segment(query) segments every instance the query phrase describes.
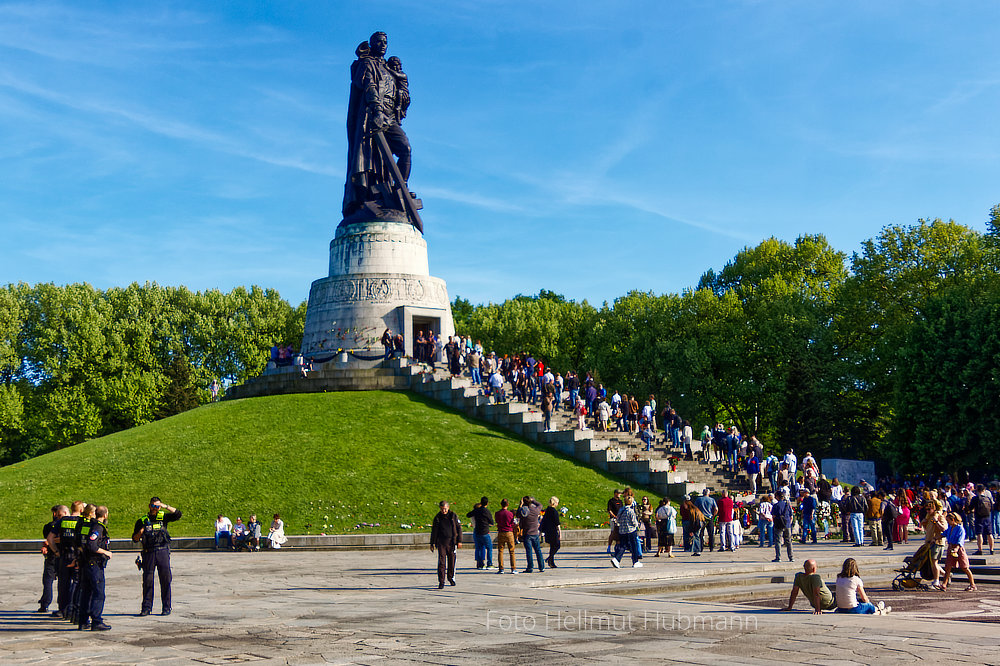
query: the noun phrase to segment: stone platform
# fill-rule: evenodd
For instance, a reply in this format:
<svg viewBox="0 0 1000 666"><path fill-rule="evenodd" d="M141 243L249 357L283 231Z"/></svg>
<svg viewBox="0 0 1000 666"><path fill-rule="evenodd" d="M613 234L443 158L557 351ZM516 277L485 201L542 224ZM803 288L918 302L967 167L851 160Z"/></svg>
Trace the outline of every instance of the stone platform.
<svg viewBox="0 0 1000 666"><path fill-rule="evenodd" d="M800 664L910 664L922 660L953 664L997 664L996 620L1000 618L1000 593L994 588L972 593L890 593L873 571L897 565L905 551L892 558L881 551L826 544L798 549L795 556L819 559L825 578L846 555L858 557L870 595L902 610L887 616L811 615L801 597L792 613L778 611L802 562L770 564L767 549L744 548L736 552L670 559L646 557L644 569L613 569L602 548L569 548L557 554L558 569L514 576L474 570L471 548L460 549L456 586L438 590L434 570L436 556L429 551L305 552L293 549L252 554L175 552L173 615L138 617L141 584L130 554L117 556L108 568L108 601L104 618L114 627L108 633L78 632L63 623L36 614L41 562L39 555L0 555L0 663L175 664L204 663L319 664L431 663L436 664L587 663ZM703 592L737 585L749 578L761 576L770 596L744 600L710 600ZM517 560L523 569L523 549L517 549Z"/></svg>

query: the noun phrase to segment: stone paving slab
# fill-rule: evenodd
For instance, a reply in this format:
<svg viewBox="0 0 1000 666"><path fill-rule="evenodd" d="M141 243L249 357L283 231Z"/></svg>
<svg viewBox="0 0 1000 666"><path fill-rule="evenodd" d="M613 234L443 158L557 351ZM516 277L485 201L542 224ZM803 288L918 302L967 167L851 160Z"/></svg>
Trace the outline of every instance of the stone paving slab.
<svg viewBox="0 0 1000 666"><path fill-rule="evenodd" d="M109 567L106 619L114 628L107 633L77 632L64 623L33 614L39 592L41 557L24 554L0 555L0 663L314 664L619 663L775 664L903 663L926 659L987 664L1000 663L996 625L950 619L928 607L883 617L833 615L814 616L805 610L787 613L761 606L659 598L655 595L610 596L598 590L638 571L652 580L712 575L729 570L734 577L758 571L766 552L755 548L691 559L646 558L643 570L613 570L603 549L571 548L559 552L559 568L541 574L503 575L473 569L471 549L459 551L458 586L437 590L434 554L426 551L283 551L252 554L175 552L173 615L139 618L140 577L129 557L115 558ZM831 562L859 552L839 545L826 545L806 554ZM800 563L775 565L790 576ZM969 601L968 610L989 609L991 604Z"/></svg>

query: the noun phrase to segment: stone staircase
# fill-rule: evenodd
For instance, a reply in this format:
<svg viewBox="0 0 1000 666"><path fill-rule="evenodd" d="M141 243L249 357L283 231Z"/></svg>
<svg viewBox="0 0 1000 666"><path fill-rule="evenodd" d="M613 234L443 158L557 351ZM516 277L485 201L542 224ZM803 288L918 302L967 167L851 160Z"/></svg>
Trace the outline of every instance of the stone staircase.
<svg viewBox="0 0 1000 666"><path fill-rule="evenodd" d="M662 431L649 451L638 437L629 433L579 430L575 418L565 408L553 414L550 431L544 431L540 406L511 401L494 405L467 376L453 378L441 366L432 372L428 366L405 358L367 363L361 367L353 363L346 365L333 361L319 365L304 379L297 367L271 368L262 375L242 385L230 387L225 394L225 400L279 394L353 390L409 390L433 399L473 417L489 422L556 451L663 495L675 498L707 488L713 490L730 489L741 494L750 490L746 477L726 472L719 463L705 463L680 459L674 472L670 467L671 449L664 445ZM508 383L505 388L508 396L512 396L512 388Z"/></svg>
<svg viewBox="0 0 1000 666"><path fill-rule="evenodd" d="M671 471L669 459L671 450L664 445L662 432L649 451L637 436L624 432L604 432L578 429L575 417L565 409L553 413L550 432L544 431L540 406L512 401L495 405L465 376L453 378L441 367L432 373L427 365L414 363L409 359L395 359L387 364L400 374L411 378L410 390L434 399L474 417L494 424L588 464L625 479L634 485L647 487L660 494L676 498L708 488L714 490L726 488L742 493L750 491L746 477L727 473L720 466L679 459L675 471ZM512 387L505 384L506 395L512 396Z"/></svg>

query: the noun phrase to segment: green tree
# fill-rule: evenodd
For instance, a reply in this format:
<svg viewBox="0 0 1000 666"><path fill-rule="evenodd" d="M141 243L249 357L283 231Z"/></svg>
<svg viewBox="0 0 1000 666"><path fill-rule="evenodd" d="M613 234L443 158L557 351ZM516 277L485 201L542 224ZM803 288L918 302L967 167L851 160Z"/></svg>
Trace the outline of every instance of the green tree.
<svg viewBox="0 0 1000 666"><path fill-rule="evenodd" d="M1000 281L993 275L973 282L955 281L944 284L926 302L908 327L898 355L899 369L893 398L894 414L890 436L890 457L897 469L909 471L947 470L954 472L976 471L996 474L1000 451L1000 411L1000 335L996 326L1000 318Z"/></svg>
<svg viewBox="0 0 1000 666"><path fill-rule="evenodd" d="M863 242L861 252L852 255L851 274L840 291L834 317L835 349L838 362L837 391L846 410L837 425L847 426L843 432L835 433L836 445L860 455L881 457L889 453L882 447L893 421L892 401L900 368L898 355L910 325L922 312L925 305L946 282L961 284L976 280L985 273L994 272L997 267L986 254L981 234L954 222L920 220L915 226L886 226L876 238Z"/></svg>

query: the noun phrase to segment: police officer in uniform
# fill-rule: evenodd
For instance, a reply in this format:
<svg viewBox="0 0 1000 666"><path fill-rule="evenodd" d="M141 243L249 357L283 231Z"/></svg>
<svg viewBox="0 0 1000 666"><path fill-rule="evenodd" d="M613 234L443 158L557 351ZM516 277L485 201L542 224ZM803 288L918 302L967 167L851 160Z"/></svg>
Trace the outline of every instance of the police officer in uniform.
<svg viewBox="0 0 1000 666"><path fill-rule="evenodd" d="M69 618L72 604L74 597L77 578L77 571L75 557L75 530L82 510L85 506L83 502L75 501L71 506L69 515L61 517L56 526L55 544L58 550L59 560L57 571L57 597L58 609L52 613L52 617Z"/></svg>
<svg viewBox="0 0 1000 666"><path fill-rule="evenodd" d="M39 603L39 609L35 612L46 613L53 599L53 583L57 579L59 559L58 554L58 548L55 542L56 532L56 524L61 518L69 513L69 509L63 505L56 505L51 508L52 520L43 527L43 536L45 540L41 550L44 557L43 573L42 577L43 591Z"/></svg>
<svg viewBox="0 0 1000 666"><path fill-rule="evenodd" d="M148 514L136 521L132 537L133 542L142 542L141 565L143 575L143 598L140 616L145 616L151 613L154 594L154 571L158 572L161 593L162 615L169 615L171 611L171 584L172 576L170 567L169 534L167 530L167 523L179 520L182 515L180 511L161 502L157 496L150 499Z"/></svg>
<svg viewBox="0 0 1000 666"><path fill-rule="evenodd" d="M95 511L95 519L88 522L87 537L83 540L80 556L81 599L78 614L78 629L83 630L88 628L94 631L105 631L112 628L103 621L103 612L105 600L105 569L112 556L109 549L110 539L107 532L108 508L100 505Z"/></svg>
<svg viewBox="0 0 1000 666"><path fill-rule="evenodd" d="M88 503L84 508L74 529L73 546L77 581L73 591L73 596L68 609L68 620L74 624L80 623L81 610L88 608L81 603L85 583L83 570L84 562L84 547L93 525L97 522L95 515L97 506Z"/></svg>

